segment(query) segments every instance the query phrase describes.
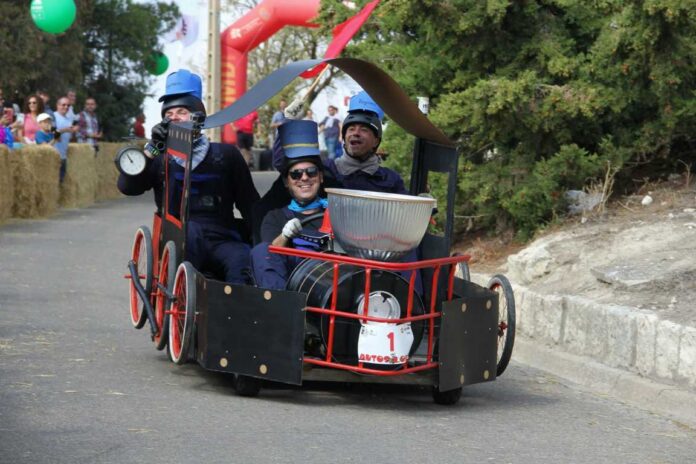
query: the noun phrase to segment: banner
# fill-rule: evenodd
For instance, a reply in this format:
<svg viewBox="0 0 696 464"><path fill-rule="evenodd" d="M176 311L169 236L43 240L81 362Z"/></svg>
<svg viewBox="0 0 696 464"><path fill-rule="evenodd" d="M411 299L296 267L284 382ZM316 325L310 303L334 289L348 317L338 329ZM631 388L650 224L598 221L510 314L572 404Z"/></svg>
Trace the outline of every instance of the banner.
<svg viewBox="0 0 696 464"><path fill-rule="evenodd" d="M173 42L180 40L185 48L195 43L198 37L199 28L198 17L183 14L179 19L174 27L164 35L164 40L168 42Z"/></svg>
<svg viewBox="0 0 696 464"><path fill-rule="evenodd" d="M365 5L365 6L359 13L338 25L332 30L333 40L329 45L324 56L324 59L336 58L368 18L379 2L379 0L375 0ZM324 68L327 65L324 63L301 74L302 78L312 78L318 75Z"/></svg>

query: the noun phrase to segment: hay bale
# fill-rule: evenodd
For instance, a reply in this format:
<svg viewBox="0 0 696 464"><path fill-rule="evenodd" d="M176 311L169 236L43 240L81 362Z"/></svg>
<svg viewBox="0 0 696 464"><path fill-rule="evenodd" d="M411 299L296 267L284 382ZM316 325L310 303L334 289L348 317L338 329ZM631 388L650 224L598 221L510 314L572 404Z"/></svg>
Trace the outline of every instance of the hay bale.
<svg viewBox="0 0 696 464"><path fill-rule="evenodd" d="M26 155L30 160L34 160L32 168L36 171L34 177L36 181L36 198L35 196L37 214L41 217L45 217L54 214L57 210L59 206L60 188L59 180L60 170L60 155L54 147L47 145L30 145L23 149Z"/></svg>
<svg viewBox="0 0 696 464"><path fill-rule="evenodd" d="M101 200L118 198L123 196L117 188L117 181L119 173L114 163L114 159L118 151L122 148L129 145L124 143L99 143L99 151L96 160L96 168L98 177L97 190L96 194L97 200Z"/></svg>
<svg viewBox="0 0 696 464"><path fill-rule="evenodd" d="M92 205L96 201L97 181L97 176L94 150L90 144L69 144L66 173L65 177L61 185L60 206L70 208L78 208Z"/></svg>
<svg viewBox="0 0 696 464"><path fill-rule="evenodd" d="M33 157L25 156L24 148L11 151L10 161L11 169L13 175L15 190L12 216L22 218L33 218L38 217L37 203L36 199L37 193L36 170Z"/></svg>
<svg viewBox="0 0 696 464"><path fill-rule="evenodd" d="M0 144L0 223L4 222L12 216L12 210L14 202L14 180L10 162L10 151L6 145Z"/></svg>
<svg viewBox="0 0 696 464"><path fill-rule="evenodd" d="M48 145L28 145L10 152L10 163L14 184L14 198L12 210L12 217L29 218L44 217L54 213L58 209L59 187L59 178L60 158L56 149Z"/></svg>

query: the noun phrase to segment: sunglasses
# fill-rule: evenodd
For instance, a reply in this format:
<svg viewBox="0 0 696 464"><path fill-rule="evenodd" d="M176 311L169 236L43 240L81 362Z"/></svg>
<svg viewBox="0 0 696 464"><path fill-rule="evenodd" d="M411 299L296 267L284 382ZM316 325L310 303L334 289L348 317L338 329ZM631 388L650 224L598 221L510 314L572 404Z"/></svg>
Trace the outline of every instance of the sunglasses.
<svg viewBox="0 0 696 464"><path fill-rule="evenodd" d="M296 180L300 180L305 172L309 178L313 178L318 176L320 170L315 166L306 168L302 169L296 169L289 171L289 175L291 179Z"/></svg>
<svg viewBox="0 0 696 464"><path fill-rule="evenodd" d="M32 104L37 104L37 102L35 101L30 101L27 103Z"/></svg>

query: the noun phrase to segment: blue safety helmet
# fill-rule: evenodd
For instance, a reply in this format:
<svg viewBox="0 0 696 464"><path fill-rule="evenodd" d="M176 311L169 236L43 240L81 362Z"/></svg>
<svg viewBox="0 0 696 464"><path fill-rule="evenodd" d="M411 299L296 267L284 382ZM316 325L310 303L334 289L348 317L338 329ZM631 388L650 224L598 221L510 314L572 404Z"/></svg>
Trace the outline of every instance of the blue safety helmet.
<svg viewBox="0 0 696 464"><path fill-rule="evenodd" d="M361 91L350 99L348 113L343 122L342 129L342 136L344 140L347 129L350 125L359 123L364 124L372 129L377 137L381 140L382 136L382 126L381 121L384 116L384 112L365 91Z"/></svg>
<svg viewBox="0 0 696 464"><path fill-rule="evenodd" d="M300 162L309 161L316 165L321 169L322 165L318 141L318 128L316 122L309 120L286 120L278 129L278 135L284 155L281 170L282 175L286 176L290 168L294 165Z"/></svg>
<svg viewBox="0 0 696 464"><path fill-rule="evenodd" d="M185 69L181 69L169 74L166 79L165 93L159 98L159 102L163 102L161 112L163 118L166 111L171 108L178 107L184 107L193 112L201 112L205 113L205 108L202 101L202 84L201 77Z"/></svg>

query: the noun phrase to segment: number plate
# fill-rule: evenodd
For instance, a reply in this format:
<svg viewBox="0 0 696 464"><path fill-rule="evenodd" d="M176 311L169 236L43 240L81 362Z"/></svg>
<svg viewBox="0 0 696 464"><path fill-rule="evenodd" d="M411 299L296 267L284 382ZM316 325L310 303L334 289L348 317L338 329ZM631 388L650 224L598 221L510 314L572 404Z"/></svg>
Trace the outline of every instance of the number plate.
<svg viewBox="0 0 696 464"><path fill-rule="evenodd" d="M384 323L371 323L362 325L358 341L358 351L359 361L368 363L393 365L394 364L402 364L408 361L409 355L414 338L411 328L410 323L401 324L399 325Z"/></svg>

